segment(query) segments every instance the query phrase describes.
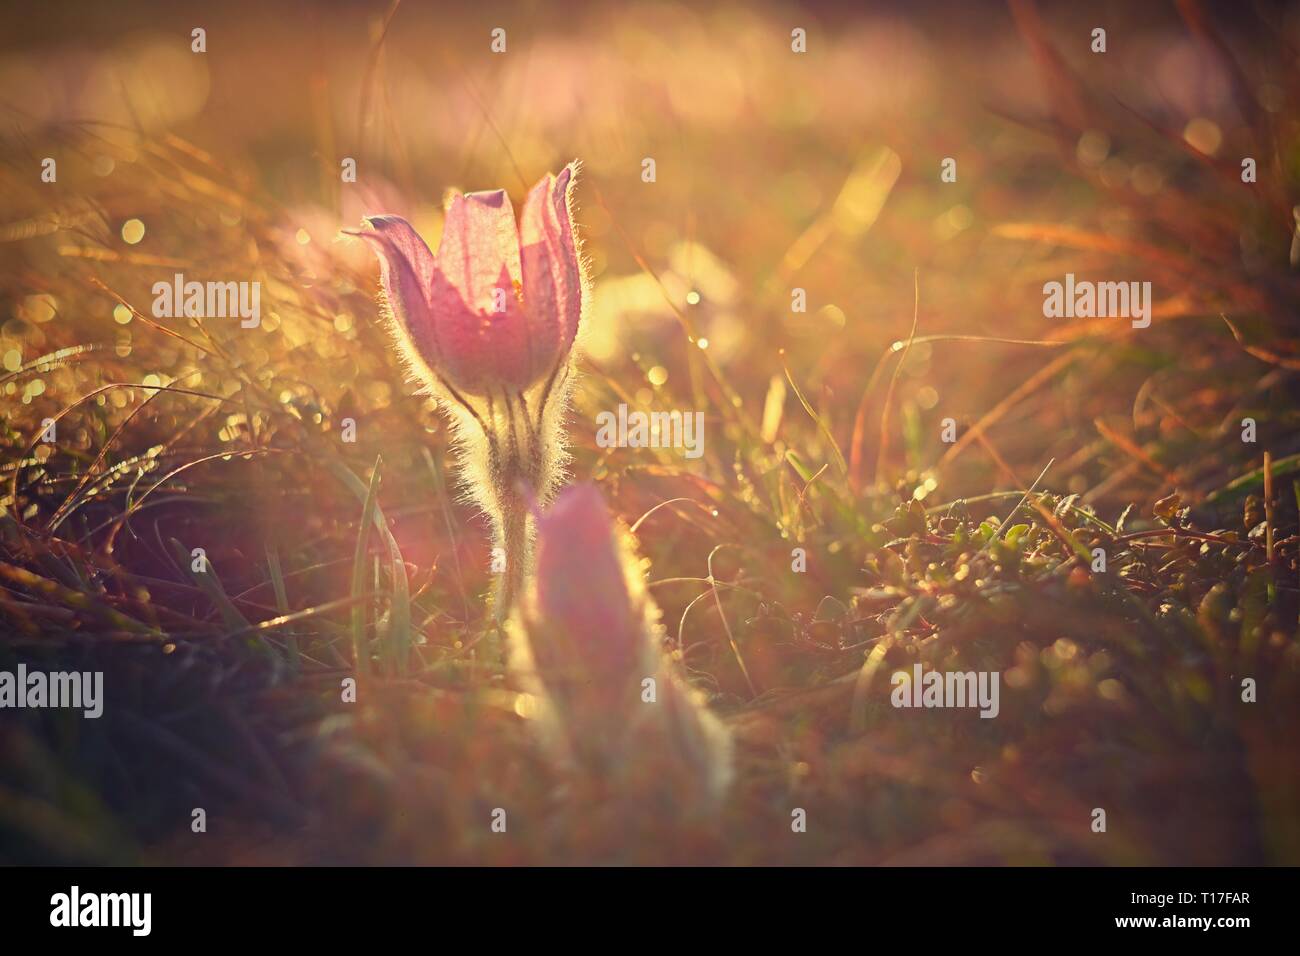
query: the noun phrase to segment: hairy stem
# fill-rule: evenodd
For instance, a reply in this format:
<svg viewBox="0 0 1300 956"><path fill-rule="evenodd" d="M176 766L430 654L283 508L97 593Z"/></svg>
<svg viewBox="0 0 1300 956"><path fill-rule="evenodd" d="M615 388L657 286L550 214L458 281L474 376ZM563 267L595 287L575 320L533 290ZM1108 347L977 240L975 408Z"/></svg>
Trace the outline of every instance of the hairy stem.
<svg viewBox="0 0 1300 956"><path fill-rule="evenodd" d="M503 488L498 491L500 510L496 523L496 546L503 550L505 557L505 569L498 575L494 595L494 613L497 621L504 621L521 593L532 558L531 551L531 517L524 495L516 488Z"/></svg>

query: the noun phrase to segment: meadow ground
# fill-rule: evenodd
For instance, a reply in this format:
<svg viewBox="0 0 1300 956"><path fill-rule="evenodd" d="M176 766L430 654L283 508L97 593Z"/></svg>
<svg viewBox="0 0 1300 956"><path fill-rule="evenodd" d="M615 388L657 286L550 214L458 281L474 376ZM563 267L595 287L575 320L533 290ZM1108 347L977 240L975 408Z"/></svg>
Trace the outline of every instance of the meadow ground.
<svg viewBox="0 0 1300 956"><path fill-rule="evenodd" d="M1295 6L1014 4L909 7L614 5L306 5L289 17L272 5L67 4L22 17L0 44L0 665L104 671L108 706L97 721L65 711L7 711L0 722L0 858L5 862L1220 864L1300 862L1298 589L1300 210L1300 13ZM436 244L445 191L507 188L518 208L529 183L581 158L577 220L595 282L570 426L573 478L594 481L635 535L671 651L736 739L736 779L718 816L684 819L671 795L566 780L535 750L486 598L493 579L485 524L457 495L445 419L407 385L377 319L374 257L337 234L373 212L404 214ZM892 707L890 674L914 666L1001 674L999 715ZM704 453L597 446L596 418L619 407L704 413ZM1046 317L1043 285L1065 278L1152 283L1150 325L1118 317ZM154 283L259 281L261 322L158 317ZM496 807L509 809L507 837L488 826ZM1090 51L1097 25L1107 27L1107 52ZM356 703L340 694L363 664Z"/></svg>

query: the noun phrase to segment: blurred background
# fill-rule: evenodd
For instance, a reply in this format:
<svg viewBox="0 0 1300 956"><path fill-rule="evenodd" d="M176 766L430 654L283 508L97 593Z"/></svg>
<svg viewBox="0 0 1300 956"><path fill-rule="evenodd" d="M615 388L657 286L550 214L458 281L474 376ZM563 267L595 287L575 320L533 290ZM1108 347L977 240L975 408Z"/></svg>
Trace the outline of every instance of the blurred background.
<svg viewBox="0 0 1300 956"><path fill-rule="evenodd" d="M1271 605L1250 612L1251 564L1232 555L1136 554L1133 591L1156 612L1176 605L1198 635L1141 660L1153 689L1121 704L1095 689L1115 675L1094 655L1133 626L1133 611L1078 594L1068 628L1039 591L974 630L1016 632L969 653L1025 667L1026 704L992 728L891 729L886 712L850 729L833 681L857 670L906 594L923 593L871 557L901 533L885 524L900 501L928 507L971 499L973 520L999 519L1051 461L1041 486L1120 530L1160 529L1158 505L1211 529L1258 527L1264 451L1277 464L1276 542L1294 541L1297 399L1300 5L1276 3L1014 3L296 3L7 5L0 57L0 408L7 567L46 569L64 591L7 573L8 660L44 655L106 667L128 716L104 730L39 716L1 735L0 822L13 839L6 859L338 861L1263 862L1297 858L1297 786L1276 733L1295 712L1295 561L1268 551ZM576 477L595 479L629 523L668 498L694 499L647 522L640 539L652 579L723 577L752 589L732 620L762 686L741 680L717 608L680 583L656 589L670 634L719 710L737 717L792 690L831 695L786 709L756 736L727 826L682 830L654 807L637 810L673 835L660 850L624 846L618 820L549 828L535 846L502 850L467 834L504 787L529 791L525 819L551 820L547 791L516 730L497 654L481 610L488 579L484 525L453 496L444 422L406 386L376 322L373 256L337 233L378 212L407 216L436 248L447 191L506 188L518 208L529 184L580 158L577 219L595 284L572 430ZM361 503L336 468L366 477L382 455L383 505L410 579L417 662L357 711L339 712L333 693L347 660L348 597ZM620 404L706 411L706 458L595 448L594 414ZM189 279L262 282L262 326L152 319L152 285L180 271ZM1278 671L1280 710L1245 729L1216 709L1241 660L1205 649L1220 612L1236 649L1246 628ZM1152 282L1154 322L1044 318L1042 284L1064 278ZM1095 780L1143 821L1101 849L1061 822L1096 799L1068 781ZM824 803L834 840L774 848L755 834L784 820L791 795ZM217 801L241 821L205 845L188 839L194 800ZM202 545L222 579L218 596L191 579L177 556ZM816 554L807 579L787 573L793 541ZM121 639L115 609L161 637ZM366 608L367 633L380 640L387 597ZM44 419L58 417L58 442L35 440ZM355 445L335 441L344 418L357 421ZM57 181L40 181L44 158L57 160ZM289 627L257 624L304 611Z"/></svg>

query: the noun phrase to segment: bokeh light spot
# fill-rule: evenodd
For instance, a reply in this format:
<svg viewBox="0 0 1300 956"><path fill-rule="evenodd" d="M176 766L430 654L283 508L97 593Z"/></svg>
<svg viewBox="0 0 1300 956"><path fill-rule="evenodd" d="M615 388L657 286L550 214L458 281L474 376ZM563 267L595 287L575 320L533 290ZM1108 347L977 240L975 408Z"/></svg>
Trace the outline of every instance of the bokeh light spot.
<svg viewBox="0 0 1300 956"><path fill-rule="evenodd" d="M1187 125L1184 131L1184 138L1187 143L1200 152L1210 156L1216 155L1222 143L1222 134L1218 125L1209 119L1199 117L1191 120Z"/></svg>
<svg viewBox="0 0 1300 956"><path fill-rule="evenodd" d="M145 224L139 219L133 218L126 221L123 225L121 231L122 238L127 244L134 245L139 243L144 238L145 232Z"/></svg>

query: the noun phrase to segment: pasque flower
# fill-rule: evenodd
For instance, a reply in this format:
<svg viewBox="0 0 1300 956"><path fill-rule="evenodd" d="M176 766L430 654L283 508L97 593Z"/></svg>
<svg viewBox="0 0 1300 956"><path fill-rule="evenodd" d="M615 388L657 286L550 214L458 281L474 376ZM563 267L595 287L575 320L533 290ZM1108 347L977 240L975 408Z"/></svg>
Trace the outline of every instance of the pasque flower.
<svg viewBox="0 0 1300 956"><path fill-rule="evenodd" d="M538 550L535 571L508 624L510 668L520 686L535 699L534 720L548 751L559 765L624 789L658 788L678 805L702 809L715 807L731 779L731 736L663 649L665 634L658 609L647 590L631 535L614 521L595 486L581 483L564 489L538 523Z"/></svg>
<svg viewBox="0 0 1300 956"><path fill-rule="evenodd" d="M558 176L546 175L528 194L518 226L509 197L504 190L454 195L447 208L441 243L436 257L410 223L398 216L367 216L368 229L351 231L370 243L380 259L384 292L405 356L419 378L440 380L461 393L488 398L521 393L554 373L573 345L582 314L585 286L569 200L577 164L566 167Z"/></svg>
<svg viewBox="0 0 1300 956"><path fill-rule="evenodd" d="M505 553L506 568L497 586L497 612L503 616L527 572L532 532L528 504L533 499L545 504L556 485L565 461L562 421L572 384L574 344L588 298L588 284L574 226L571 195L578 165L573 162L556 176L548 174L529 191L518 223L505 190L454 195L447 207L442 238L436 257L409 222L394 215L367 216L365 229L347 231L367 241L379 259L385 316L395 344L412 377L450 412L457 427L463 487L493 521L496 543Z"/></svg>

